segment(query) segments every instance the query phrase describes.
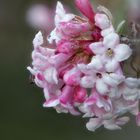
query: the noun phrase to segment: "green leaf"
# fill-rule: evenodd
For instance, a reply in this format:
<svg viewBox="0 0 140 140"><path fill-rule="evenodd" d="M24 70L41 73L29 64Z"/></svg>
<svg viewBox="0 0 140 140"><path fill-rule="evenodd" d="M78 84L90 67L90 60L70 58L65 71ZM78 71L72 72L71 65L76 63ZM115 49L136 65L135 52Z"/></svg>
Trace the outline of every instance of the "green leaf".
<svg viewBox="0 0 140 140"><path fill-rule="evenodd" d="M126 22L124 19L123 21L121 21L119 25L117 27L116 31L118 34L122 34L124 27L124 26Z"/></svg>

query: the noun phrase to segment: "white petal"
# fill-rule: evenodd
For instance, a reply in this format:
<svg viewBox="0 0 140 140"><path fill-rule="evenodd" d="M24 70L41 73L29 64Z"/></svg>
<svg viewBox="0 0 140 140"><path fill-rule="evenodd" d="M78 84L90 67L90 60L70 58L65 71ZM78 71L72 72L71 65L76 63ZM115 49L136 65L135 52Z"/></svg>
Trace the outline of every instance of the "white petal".
<svg viewBox="0 0 140 140"><path fill-rule="evenodd" d="M48 67L44 73L45 78L47 82L53 84L57 84L58 82L57 76L57 72L55 68L54 67L50 67L49 69Z"/></svg>
<svg viewBox="0 0 140 140"><path fill-rule="evenodd" d="M119 125L123 125L127 123L128 121L129 123L130 118L128 117L120 117L122 118L118 118L116 121L116 124Z"/></svg>
<svg viewBox="0 0 140 140"><path fill-rule="evenodd" d="M110 73L112 74L109 74L112 80L114 80L114 84L115 82L117 86L118 85L124 81L125 79L125 77L124 76L119 74L119 75L115 73Z"/></svg>
<svg viewBox="0 0 140 140"><path fill-rule="evenodd" d="M124 93L123 91L123 96L125 100L132 101L136 101L134 100L138 99L138 89L136 88L132 89L134 88L130 89L132 88L125 88Z"/></svg>
<svg viewBox="0 0 140 140"><path fill-rule="evenodd" d="M45 87L44 90L44 95L46 100L49 100L50 98L50 94L48 90L48 87Z"/></svg>
<svg viewBox="0 0 140 140"><path fill-rule="evenodd" d="M76 16L72 14L66 14L66 12L61 2L58 2L57 5L56 10L55 21L55 25L58 26L59 26L59 23L62 22L67 22L71 20Z"/></svg>
<svg viewBox="0 0 140 140"><path fill-rule="evenodd" d="M94 42L96 43L92 43L89 47L93 53L98 54L103 54L105 51L105 47L104 47L102 42Z"/></svg>
<svg viewBox="0 0 140 140"><path fill-rule="evenodd" d="M77 65L79 69L82 73L83 73L87 75L93 75L93 70L89 68L88 68L86 64L79 64Z"/></svg>
<svg viewBox="0 0 140 140"><path fill-rule="evenodd" d="M120 40L119 35L115 33L111 33L105 37L103 41L103 45L108 48L113 48L117 45L119 44Z"/></svg>
<svg viewBox="0 0 140 140"><path fill-rule="evenodd" d="M124 81L124 76L118 75L114 73L110 73L112 74L104 74L103 77L103 81L107 84L113 87L113 86L117 86L122 82Z"/></svg>
<svg viewBox="0 0 140 140"><path fill-rule="evenodd" d="M93 132L97 129L102 125L102 119L98 118L91 118L87 124L86 125L86 126L89 131L93 131Z"/></svg>
<svg viewBox="0 0 140 140"><path fill-rule="evenodd" d="M117 124L116 125L114 120L105 120L103 123L105 128L110 130L114 130L121 129L121 126L120 128Z"/></svg>
<svg viewBox="0 0 140 140"><path fill-rule="evenodd" d="M120 66L118 62L114 59L110 59L109 61L109 58L106 64L105 63L105 68L107 72L112 72L116 71L119 67Z"/></svg>
<svg viewBox="0 0 140 140"><path fill-rule="evenodd" d="M70 55L62 53L58 53L58 54L52 56L51 59L48 59L49 63L51 64L56 68L57 68L63 65L70 57Z"/></svg>
<svg viewBox="0 0 140 140"><path fill-rule="evenodd" d="M104 100L100 99L97 101L97 106L100 108L104 108L106 112L107 110L107 112L111 111L111 104L107 103L109 102L107 101L103 99Z"/></svg>
<svg viewBox="0 0 140 140"><path fill-rule="evenodd" d="M43 36L40 30L35 36L34 41L33 39L33 44L35 48L42 45L44 41L43 40Z"/></svg>
<svg viewBox="0 0 140 140"><path fill-rule="evenodd" d="M81 117L85 118L89 118L94 116L94 114L89 112L87 113L86 113Z"/></svg>
<svg viewBox="0 0 140 140"><path fill-rule="evenodd" d="M70 21L75 18L75 15L71 14L66 14L61 21L62 22L66 22Z"/></svg>
<svg viewBox="0 0 140 140"><path fill-rule="evenodd" d="M115 51L114 49L115 55L116 60L120 62L125 60L129 58L131 56L132 52L132 51L128 45L124 44L119 44L121 45L116 46Z"/></svg>
<svg viewBox="0 0 140 140"><path fill-rule="evenodd" d="M59 103L59 99L50 99L50 100L45 102L43 105L43 107L53 107L57 106L60 102Z"/></svg>
<svg viewBox="0 0 140 140"><path fill-rule="evenodd" d="M140 84L140 83L139 79L135 78L127 78L125 81L126 85L130 88L138 88L138 87Z"/></svg>
<svg viewBox="0 0 140 140"><path fill-rule="evenodd" d="M65 15L66 13L64 8L61 2L57 2L56 10L55 23L57 26L59 23Z"/></svg>
<svg viewBox="0 0 140 140"><path fill-rule="evenodd" d="M60 38L57 34L57 30L55 28L50 34L49 38L48 36L48 41L51 45L55 39L56 43L60 40Z"/></svg>
<svg viewBox="0 0 140 140"><path fill-rule="evenodd" d="M111 33L115 32L115 31L113 27L114 26L110 26L110 27L106 29L101 31L101 35L104 37L110 34Z"/></svg>
<svg viewBox="0 0 140 140"><path fill-rule="evenodd" d="M111 88L109 93L109 97L117 99L121 97L122 94L119 88L120 87L114 87L112 88Z"/></svg>
<svg viewBox="0 0 140 140"><path fill-rule="evenodd" d="M129 109L130 109L130 113L131 113L136 116L139 112L139 101L134 101L136 102L132 105L131 106Z"/></svg>
<svg viewBox="0 0 140 140"><path fill-rule="evenodd" d="M97 79L96 84L96 88L99 93L104 95L105 94L108 92L108 87L104 82L102 79Z"/></svg>
<svg viewBox="0 0 140 140"><path fill-rule="evenodd" d="M35 75L36 73L36 71L32 68L28 66L27 69L28 70L29 70L32 75Z"/></svg>
<svg viewBox="0 0 140 140"><path fill-rule="evenodd" d="M91 76L84 76L81 80L81 86L85 88L93 88L95 83L95 79Z"/></svg>
<svg viewBox="0 0 140 140"><path fill-rule="evenodd" d="M68 113L68 110L61 106L57 106L53 107L55 108L57 113Z"/></svg>
<svg viewBox="0 0 140 140"><path fill-rule="evenodd" d="M100 70L103 68L102 60L101 62L101 57L99 56L94 56L92 59L91 64L90 62L87 66L87 68L93 69Z"/></svg>
<svg viewBox="0 0 140 140"><path fill-rule="evenodd" d="M109 27L110 26L110 22L108 17L104 14L96 14L95 17L95 22L96 26L97 26L102 29L105 29Z"/></svg>

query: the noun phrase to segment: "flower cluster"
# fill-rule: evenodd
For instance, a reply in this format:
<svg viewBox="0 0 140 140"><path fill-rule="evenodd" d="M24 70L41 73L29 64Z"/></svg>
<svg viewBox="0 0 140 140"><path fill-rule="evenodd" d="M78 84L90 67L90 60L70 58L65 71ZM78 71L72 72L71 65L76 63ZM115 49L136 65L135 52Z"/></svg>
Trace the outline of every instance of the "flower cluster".
<svg viewBox="0 0 140 140"><path fill-rule="evenodd" d="M73 115L81 115L90 119L86 126L89 131L94 131L101 126L111 130L120 129L122 125L123 125L129 121L129 117L123 116L128 112L136 116L136 121L139 126L140 124L139 102L140 96L140 79L133 78L125 76L122 69L123 62L131 56L132 52L129 46L120 42L120 38L113 27L109 16L102 12L94 12L89 0L76 0L76 4L78 8L83 14L85 18L65 12L63 6L59 1L57 4L55 19L55 28L48 37L40 31L38 32L33 41L34 49L32 53L32 67L28 67L28 69L34 77L34 81L38 87L43 87L45 99L44 107L54 107L58 113L70 113ZM45 43L47 39L49 43Z"/></svg>

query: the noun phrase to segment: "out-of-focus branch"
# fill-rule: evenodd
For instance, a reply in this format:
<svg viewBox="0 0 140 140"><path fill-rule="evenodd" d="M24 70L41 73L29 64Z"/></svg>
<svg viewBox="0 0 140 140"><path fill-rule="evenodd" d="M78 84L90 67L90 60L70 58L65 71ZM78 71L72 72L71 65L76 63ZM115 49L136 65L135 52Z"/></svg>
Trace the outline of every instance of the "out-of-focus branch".
<svg viewBox="0 0 140 140"><path fill-rule="evenodd" d="M132 50L133 48L133 53L131 61L131 65L132 69L136 72L137 77L140 77L140 11L139 9L140 5L140 1L138 0L129 0L129 15L128 17L130 25L129 34L129 36L131 44Z"/></svg>

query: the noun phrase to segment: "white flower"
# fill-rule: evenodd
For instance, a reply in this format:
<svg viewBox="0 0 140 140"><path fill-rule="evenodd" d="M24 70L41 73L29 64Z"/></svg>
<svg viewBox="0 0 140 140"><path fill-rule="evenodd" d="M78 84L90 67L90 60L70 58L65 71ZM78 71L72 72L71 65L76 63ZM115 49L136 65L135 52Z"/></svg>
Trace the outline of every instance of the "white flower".
<svg viewBox="0 0 140 140"><path fill-rule="evenodd" d="M82 72L86 75L82 77L81 82L81 86L85 87L86 88L92 88L96 87L97 91L101 94L107 94L109 91L109 87L113 87L117 86L124 80L124 76L119 74L119 75L115 73L108 73L104 72L96 71L92 69L88 69L88 66L83 64L79 64L78 66L81 71Z"/></svg>
<svg viewBox="0 0 140 140"><path fill-rule="evenodd" d="M92 51L92 52L96 54L95 58L99 58L100 56L102 64L104 64L105 68L107 72L113 72L119 68L120 66L120 62L121 62L127 59L131 56L132 52L132 51L128 45L124 44L119 44L119 37L116 33L112 33L110 34L104 38L103 42L97 42L93 43L89 46ZM100 65L101 67L101 64Z"/></svg>
<svg viewBox="0 0 140 140"><path fill-rule="evenodd" d="M91 118L87 124L86 125L87 129L94 132L96 129L103 125L104 125L105 128L110 130L114 130L121 129L121 127L120 126L125 124L129 121L129 117L122 117L120 118L116 118L112 119L114 118L106 120L105 120L101 118Z"/></svg>

